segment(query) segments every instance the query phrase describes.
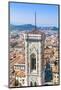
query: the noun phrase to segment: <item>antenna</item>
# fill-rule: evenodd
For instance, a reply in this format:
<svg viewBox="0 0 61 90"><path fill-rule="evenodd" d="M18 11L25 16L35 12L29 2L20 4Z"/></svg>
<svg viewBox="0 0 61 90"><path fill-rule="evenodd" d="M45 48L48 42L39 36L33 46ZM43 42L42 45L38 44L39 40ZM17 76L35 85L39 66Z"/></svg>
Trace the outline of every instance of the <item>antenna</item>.
<svg viewBox="0 0 61 90"><path fill-rule="evenodd" d="M35 13L35 31L36 29L36 11Z"/></svg>

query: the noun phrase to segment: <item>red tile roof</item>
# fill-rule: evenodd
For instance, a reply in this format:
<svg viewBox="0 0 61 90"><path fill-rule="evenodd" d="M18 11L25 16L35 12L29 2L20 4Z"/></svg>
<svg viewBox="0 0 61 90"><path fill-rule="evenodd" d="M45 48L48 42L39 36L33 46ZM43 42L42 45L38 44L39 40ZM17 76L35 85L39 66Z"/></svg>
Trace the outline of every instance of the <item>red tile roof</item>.
<svg viewBox="0 0 61 90"><path fill-rule="evenodd" d="M24 71L22 70L18 71L15 71L16 76L19 77L25 77L26 75Z"/></svg>

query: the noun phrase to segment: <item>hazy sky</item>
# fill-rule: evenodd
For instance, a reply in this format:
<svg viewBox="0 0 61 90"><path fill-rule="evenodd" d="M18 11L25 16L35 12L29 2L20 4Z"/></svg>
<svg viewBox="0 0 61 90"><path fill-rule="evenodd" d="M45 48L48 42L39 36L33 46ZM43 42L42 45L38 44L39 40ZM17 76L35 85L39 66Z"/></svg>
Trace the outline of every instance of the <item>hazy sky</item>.
<svg viewBox="0 0 61 90"><path fill-rule="evenodd" d="M12 3L11 1L10 6L10 24L18 25L27 24L33 24L34 26L35 22L35 13L36 11L36 16L37 26L58 26L58 6L56 5L47 5L43 4L45 5L41 4L33 4L19 3Z"/></svg>

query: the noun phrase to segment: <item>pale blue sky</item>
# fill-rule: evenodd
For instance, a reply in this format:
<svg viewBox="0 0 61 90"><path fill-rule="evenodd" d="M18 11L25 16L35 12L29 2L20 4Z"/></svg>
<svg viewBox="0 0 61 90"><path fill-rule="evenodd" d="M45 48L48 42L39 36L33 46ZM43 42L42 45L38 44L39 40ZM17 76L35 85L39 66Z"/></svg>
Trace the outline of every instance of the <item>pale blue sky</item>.
<svg viewBox="0 0 61 90"><path fill-rule="evenodd" d="M33 24L34 26L35 22L35 10L36 12L37 22L37 26L54 26L58 27L58 5L49 5L43 4L45 5L41 4L31 4L21 3L17 3L11 2L10 5L10 24L18 25L27 24Z"/></svg>

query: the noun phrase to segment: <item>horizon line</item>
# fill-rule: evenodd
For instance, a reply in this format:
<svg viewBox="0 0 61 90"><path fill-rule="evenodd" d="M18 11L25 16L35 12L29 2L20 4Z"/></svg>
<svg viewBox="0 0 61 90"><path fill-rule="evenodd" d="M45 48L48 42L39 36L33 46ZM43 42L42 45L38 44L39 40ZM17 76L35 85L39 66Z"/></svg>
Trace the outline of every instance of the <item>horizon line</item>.
<svg viewBox="0 0 61 90"><path fill-rule="evenodd" d="M55 27L60 28L54 25L36 25L37 28L38 27ZM23 25L30 25L36 26L34 24L11 24L10 22L10 25L18 26Z"/></svg>

